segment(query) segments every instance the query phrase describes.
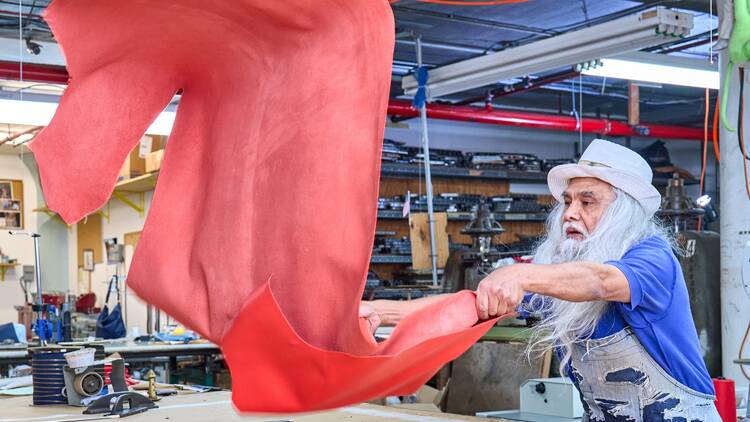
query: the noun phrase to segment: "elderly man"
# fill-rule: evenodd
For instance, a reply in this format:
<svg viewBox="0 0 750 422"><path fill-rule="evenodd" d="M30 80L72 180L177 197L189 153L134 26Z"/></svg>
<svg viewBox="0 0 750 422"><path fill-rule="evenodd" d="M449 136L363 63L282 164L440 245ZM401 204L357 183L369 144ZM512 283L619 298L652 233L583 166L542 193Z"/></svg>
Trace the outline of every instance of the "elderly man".
<svg viewBox="0 0 750 422"><path fill-rule="evenodd" d="M577 163L558 166L549 171L548 186L558 203L547 221L547 236L535 252L533 263L513 265L496 270L481 282L476 293L479 318L485 319L515 311L538 313L543 319L534 329L529 351L555 348L561 361L561 371L570 377L580 393L586 415L583 421L721 421L714 405L713 386L702 359L699 343L691 314L687 289L679 264L673 253L669 238L654 219L662 197L651 184L652 170L636 152L608 141L594 140ZM377 301L363 304L360 314L374 326L395 324L405 315L437 299L428 298L407 302Z"/></svg>

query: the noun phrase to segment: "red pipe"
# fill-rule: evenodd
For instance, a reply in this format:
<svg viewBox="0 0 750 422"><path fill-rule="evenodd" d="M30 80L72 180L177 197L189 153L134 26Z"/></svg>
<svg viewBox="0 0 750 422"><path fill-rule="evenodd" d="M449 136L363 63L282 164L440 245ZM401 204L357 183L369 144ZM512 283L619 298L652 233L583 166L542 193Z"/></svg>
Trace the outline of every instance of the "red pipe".
<svg viewBox="0 0 750 422"><path fill-rule="evenodd" d="M561 131L575 132L579 130L575 117L535 113L519 112L499 110L488 110L476 107L430 104L427 108L427 116L432 118L459 121L463 121ZM581 121L584 132L615 136L631 136L702 141L704 136L702 128L645 124L632 127L625 122L604 119L584 118ZM388 107L388 114L407 117L418 117L418 111L411 106L411 102L400 100L390 100Z"/></svg>
<svg viewBox="0 0 750 422"><path fill-rule="evenodd" d="M22 19L36 18L42 20L44 20L43 16L37 14L21 13ZM0 14L11 16L15 16L15 17L19 16L19 13L17 12L12 11L0 10Z"/></svg>
<svg viewBox="0 0 750 422"><path fill-rule="evenodd" d="M486 109L466 106L455 106L431 104L427 108L427 115L432 118L459 121L464 121L551 130L574 132L578 131L576 119L568 116ZM704 134L702 128L645 124L632 127L624 122L604 119L582 118L583 132L615 136L636 136L669 139L695 140L702 141ZM23 65L23 80L52 83L68 83L69 75L64 67L33 64ZM418 111L413 109L410 102L402 100L390 100L387 113L394 116L417 117ZM18 62L0 62L0 79L19 79L20 75Z"/></svg>
<svg viewBox="0 0 750 422"><path fill-rule="evenodd" d="M60 66L46 65L27 63L23 63L23 80L25 81L46 83L67 84L69 76L65 68ZM0 61L0 79L21 80L21 70L18 62L14 62Z"/></svg>

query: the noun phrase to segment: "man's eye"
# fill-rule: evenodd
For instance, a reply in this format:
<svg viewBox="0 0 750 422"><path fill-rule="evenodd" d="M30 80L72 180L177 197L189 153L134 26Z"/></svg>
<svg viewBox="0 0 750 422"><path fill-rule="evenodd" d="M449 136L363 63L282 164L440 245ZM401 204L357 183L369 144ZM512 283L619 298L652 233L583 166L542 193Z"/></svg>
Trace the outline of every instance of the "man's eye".
<svg viewBox="0 0 750 422"><path fill-rule="evenodd" d="M588 201L582 201L582 203L584 206L588 206L592 204L594 202Z"/></svg>

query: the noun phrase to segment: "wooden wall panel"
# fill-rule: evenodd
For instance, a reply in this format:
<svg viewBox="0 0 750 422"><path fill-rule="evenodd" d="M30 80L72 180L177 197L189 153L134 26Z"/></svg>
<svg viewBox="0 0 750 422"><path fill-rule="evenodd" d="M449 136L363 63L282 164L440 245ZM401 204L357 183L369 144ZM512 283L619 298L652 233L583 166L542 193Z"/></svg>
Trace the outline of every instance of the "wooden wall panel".
<svg viewBox="0 0 750 422"><path fill-rule="evenodd" d="M142 232L138 231L139 232L133 232L124 234L124 245L127 246L129 245L133 247L133 251L135 251L135 249L141 236Z"/></svg>
<svg viewBox="0 0 750 422"><path fill-rule="evenodd" d="M436 196L442 193L458 193L491 196L506 194L509 190L509 181L501 180L469 179L441 178L433 178L433 191ZM426 189L424 182L414 178L382 178L380 184L380 197L391 197L400 195L404 195L410 190L414 195L420 192L425 195Z"/></svg>
<svg viewBox="0 0 750 422"><path fill-rule="evenodd" d="M397 234L394 236L387 236L390 237L407 237L410 235L408 221L405 219L379 219L377 223L376 230L379 231L395 231Z"/></svg>
<svg viewBox="0 0 750 422"><path fill-rule="evenodd" d="M94 213L77 223L77 241L78 263L79 268L83 266L83 249L92 249L94 252L94 263L103 263L103 251L104 247L102 229L102 216L98 213Z"/></svg>
<svg viewBox="0 0 750 422"><path fill-rule="evenodd" d="M520 239L515 234L530 235L538 235L544 232L544 226L543 222L500 222L505 230L501 235L495 237L494 241L497 243L514 243ZM461 230L469 223L465 221L454 221L448 221L447 230L451 243L471 244L471 237L467 235L462 234Z"/></svg>
<svg viewBox="0 0 750 422"><path fill-rule="evenodd" d="M370 269L376 273L380 279L385 280L395 280L394 273L405 270L404 269L408 266L403 264L371 264Z"/></svg>

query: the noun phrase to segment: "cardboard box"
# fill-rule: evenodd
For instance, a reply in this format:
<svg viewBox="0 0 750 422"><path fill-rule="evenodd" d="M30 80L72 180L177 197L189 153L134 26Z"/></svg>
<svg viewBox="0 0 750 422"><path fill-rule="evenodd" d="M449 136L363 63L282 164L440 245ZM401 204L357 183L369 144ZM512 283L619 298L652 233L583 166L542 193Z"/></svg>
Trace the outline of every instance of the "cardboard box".
<svg viewBox="0 0 750 422"><path fill-rule="evenodd" d="M386 397L374 399L366 403L384 406L395 407L412 410L431 412L441 412L440 404L445 394L446 389L438 390L424 384L418 391L411 395L399 397Z"/></svg>
<svg viewBox="0 0 750 422"><path fill-rule="evenodd" d="M148 153L145 160L145 172L149 173L157 171L160 169L164 154L164 150L159 150Z"/></svg>
<svg viewBox="0 0 750 422"><path fill-rule="evenodd" d="M138 144L137 144L126 158L117 180L124 180L140 176L153 170L148 170L146 162L148 155L155 151L163 150L166 143L166 137L145 135ZM157 170L161 160L159 158L156 170Z"/></svg>

